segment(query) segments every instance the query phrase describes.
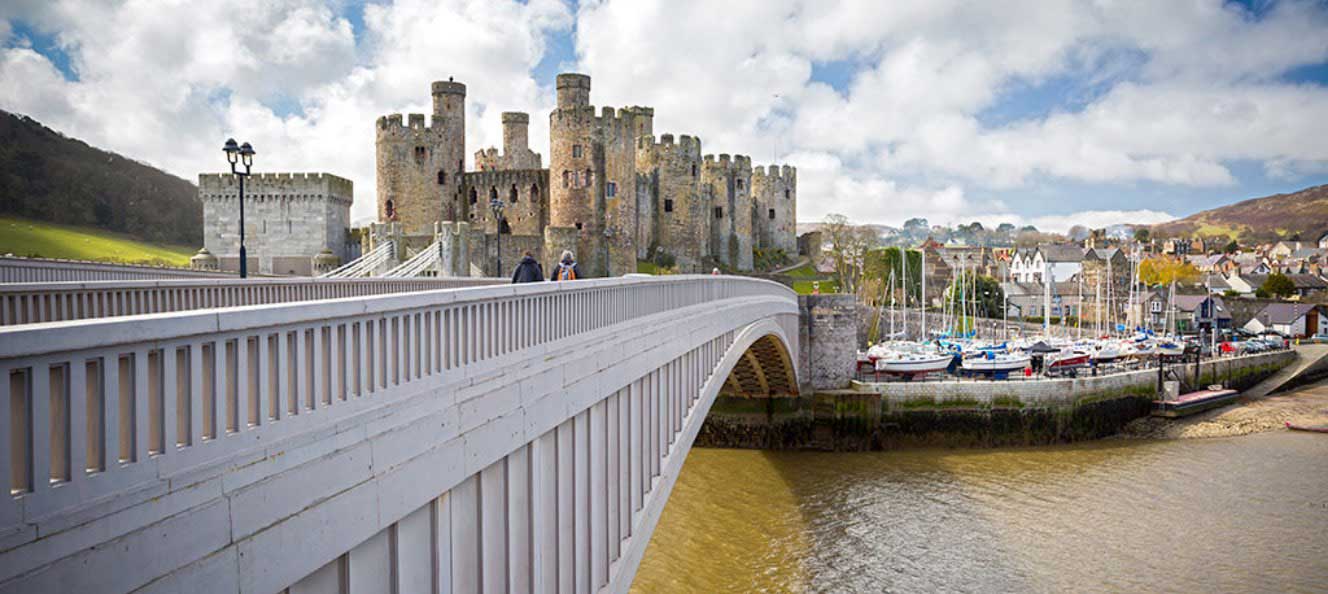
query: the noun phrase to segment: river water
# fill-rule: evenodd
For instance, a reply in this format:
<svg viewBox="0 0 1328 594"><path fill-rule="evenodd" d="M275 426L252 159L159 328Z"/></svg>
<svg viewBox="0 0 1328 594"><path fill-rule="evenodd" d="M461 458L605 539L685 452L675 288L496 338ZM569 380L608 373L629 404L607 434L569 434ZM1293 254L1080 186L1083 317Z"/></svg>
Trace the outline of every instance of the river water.
<svg viewBox="0 0 1328 594"><path fill-rule="evenodd" d="M1234 438L1164 441L1112 440L1072 446L986 450L923 450L870 453L771 452L698 448L691 451L648 548L632 589L642 592L1328 592L1328 436L1280 431Z"/></svg>

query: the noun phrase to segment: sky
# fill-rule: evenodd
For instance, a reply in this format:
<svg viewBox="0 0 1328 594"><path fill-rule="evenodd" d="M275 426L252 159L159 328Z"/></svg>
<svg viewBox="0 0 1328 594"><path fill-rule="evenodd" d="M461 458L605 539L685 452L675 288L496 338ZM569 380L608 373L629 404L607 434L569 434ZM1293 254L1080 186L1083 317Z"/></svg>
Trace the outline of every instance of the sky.
<svg viewBox="0 0 1328 594"><path fill-rule="evenodd" d="M837 212L861 223L897 225L915 216L940 224L1013 222L1060 232L1075 224L1153 223L1249 198L1328 183L1328 1L1007 0L1003 2L836 0L592 0L571 3L554 0L276 0L248 3L207 0L7 0L0 4L0 109L32 117L55 130L191 179L226 167L220 147L228 136L254 143L257 171L318 171L348 177L355 183L354 221L372 218L375 200L374 122L379 115L430 111L429 82L450 77L467 84L467 152L501 144L500 111L529 111L531 148L546 155L556 73L576 71L591 75L593 104L654 106L656 132L700 136L705 153L749 154L755 164L789 164L798 168L798 221L811 223Z"/></svg>

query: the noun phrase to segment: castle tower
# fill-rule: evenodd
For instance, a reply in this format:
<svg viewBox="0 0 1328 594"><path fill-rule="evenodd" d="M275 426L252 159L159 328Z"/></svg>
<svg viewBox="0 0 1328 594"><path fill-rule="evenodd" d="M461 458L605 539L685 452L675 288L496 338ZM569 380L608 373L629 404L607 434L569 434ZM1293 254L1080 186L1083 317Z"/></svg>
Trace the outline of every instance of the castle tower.
<svg viewBox="0 0 1328 594"><path fill-rule="evenodd" d="M537 170L542 168L542 158L540 154L529 149L528 142L529 115L523 112L503 112L501 116L503 129L503 147L501 155L496 148L483 149L475 153L475 169L481 171L524 170Z"/></svg>
<svg viewBox="0 0 1328 594"><path fill-rule="evenodd" d="M557 108L550 115L550 207L545 252L552 261L566 248L575 251L585 273L597 276L614 276L636 271L636 209L636 111L630 107L617 114L613 108L604 107L598 117L589 102L590 78L586 75L565 73L557 76Z"/></svg>
<svg viewBox="0 0 1328 594"><path fill-rule="evenodd" d="M771 165L767 167L757 166L753 168L752 189L755 211L753 223L756 230L757 246L762 249L782 249L786 255L793 256L797 254L796 224L796 169L790 166Z"/></svg>
<svg viewBox="0 0 1328 594"><path fill-rule="evenodd" d="M755 206L751 192L752 169L749 156L721 154L717 161L713 155L706 155L702 165L702 183L710 198L711 209L722 209L722 217L716 216L711 227L710 244L710 254L725 265L739 271L750 271L753 267L753 213ZM721 211L715 210L717 216Z"/></svg>
<svg viewBox="0 0 1328 594"><path fill-rule="evenodd" d="M460 219L465 216L466 203L460 200L461 175L464 170L465 141L464 116L466 85L448 80L435 82L431 86L433 103L432 121L427 126L424 114L408 114L405 126L399 113L377 119L376 145L378 220L382 222L399 221L407 234L429 234L435 221Z"/></svg>
<svg viewBox="0 0 1328 594"><path fill-rule="evenodd" d="M684 134L676 144L672 134L663 134L657 143L652 135L638 138L637 162L639 185L638 215L639 219L638 242L647 248L638 250L640 258L653 258L659 250L672 255L676 266L681 272L704 272L703 261L708 254L710 219L711 215L710 202L701 192L701 140Z"/></svg>
<svg viewBox="0 0 1328 594"><path fill-rule="evenodd" d="M501 117L503 132L503 152L510 155L529 150L528 139L529 115L522 112L502 112Z"/></svg>

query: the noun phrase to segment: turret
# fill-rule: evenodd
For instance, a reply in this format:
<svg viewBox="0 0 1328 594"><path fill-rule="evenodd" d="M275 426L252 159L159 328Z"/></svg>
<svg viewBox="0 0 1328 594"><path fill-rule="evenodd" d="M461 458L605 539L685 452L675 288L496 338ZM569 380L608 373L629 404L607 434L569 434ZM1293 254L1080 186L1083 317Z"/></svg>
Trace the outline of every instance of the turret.
<svg viewBox="0 0 1328 594"><path fill-rule="evenodd" d="M562 109L567 109L586 106L590 106L590 77L584 74L564 73L556 76L557 108Z"/></svg>
<svg viewBox="0 0 1328 594"><path fill-rule="evenodd" d="M511 156L528 150L528 137L529 115L522 112L503 112L501 118L503 129L503 152Z"/></svg>
<svg viewBox="0 0 1328 594"><path fill-rule="evenodd" d="M460 214L464 207L458 199L465 154L465 85L449 80L434 82L431 86L433 105L432 121L426 122L426 114L407 114L404 127L401 114L394 114L379 118L377 122L376 142L378 221L399 221L408 233L423 233L432 228L434 222Z"/></svg>

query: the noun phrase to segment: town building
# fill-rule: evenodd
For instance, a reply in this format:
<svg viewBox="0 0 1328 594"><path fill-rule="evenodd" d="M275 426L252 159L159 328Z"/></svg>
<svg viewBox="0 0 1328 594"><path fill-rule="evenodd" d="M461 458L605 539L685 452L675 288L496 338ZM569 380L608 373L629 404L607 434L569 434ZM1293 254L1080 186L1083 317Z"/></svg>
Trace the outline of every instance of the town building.
<svg viewBox="0 0 1328 594"><path fill-rule="evenodd" d="M1289 337L1305 337L1319 334L1322 328L1321 323L1324 313L1323 305L1292 303L1270 303L1244 325L1245 330L1255 333L1270 331Z"/></svg>

